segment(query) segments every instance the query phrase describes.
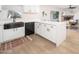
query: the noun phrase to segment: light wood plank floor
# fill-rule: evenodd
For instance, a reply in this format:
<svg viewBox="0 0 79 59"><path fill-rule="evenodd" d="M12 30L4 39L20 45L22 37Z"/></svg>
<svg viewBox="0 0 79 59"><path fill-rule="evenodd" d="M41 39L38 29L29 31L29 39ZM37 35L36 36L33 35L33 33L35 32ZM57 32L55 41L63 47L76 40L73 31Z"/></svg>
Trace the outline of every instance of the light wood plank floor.
<svg viewBox="0 0 79 59"><path fill-rule="evenodd" d="M39 36L40 35L37 35L33 34L35 35L30 35L30 36L33 40L32 41L27 39L26 37L25 40L23 43L23 44L17 46L8 50L7 50L4 52L2 53L28 53L26 54L34 53L32 54L36 53L40 53L38 54L43 53L59 53L57 54L64 53L79 53L79 32L74 30L67 30L67 39L63 42L62 43L59 47L56 47L55 44L46 39Z"/></svg>

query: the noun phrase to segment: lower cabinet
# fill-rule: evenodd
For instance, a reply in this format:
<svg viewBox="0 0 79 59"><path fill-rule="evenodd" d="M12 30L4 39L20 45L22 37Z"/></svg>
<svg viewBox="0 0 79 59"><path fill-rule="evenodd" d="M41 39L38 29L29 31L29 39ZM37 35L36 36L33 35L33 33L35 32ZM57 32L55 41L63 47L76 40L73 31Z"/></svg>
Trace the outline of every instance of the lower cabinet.
<svg viewBox="0 0 79 59"><path fill-rule="evenodd" d="M67 24L61 23L63 24L57 23L59 24L49 24L37 22L36 24L35 22L35 33L53 42L57 45L55 46L59 46L63 40L64 41L66 38L66 26L65 25Z"/></svg>
<svg viewBox="0 0 79 59"><path fill-rule="evenodd" d="M25 27L21 27L17 28L9 29L4 30L3 34L4 32L3 39L4 42L7 41L11 40L24 36L24 31L25 33L24 28Z"/></svg>
<svg viewBox="0 0 79 59"><path fill-rule="evenodd" d="M41 23L35 23L35 33L41 35L42 35L42 28L43 30Z"/></svg>
<svg viewBox="0 0 79 59"><path fill-rule="evenodd" d="M19 27L21 28L16 28L16 33L15 37L19 38L20 37L24 36L25 34L24 35L25 31L24 27Z"/></svg>
<svg viewBox="0 0 79 59"><path fill-rule="evenodd" d="M3 42L3 26L0 26L0 43Z"/></svg>

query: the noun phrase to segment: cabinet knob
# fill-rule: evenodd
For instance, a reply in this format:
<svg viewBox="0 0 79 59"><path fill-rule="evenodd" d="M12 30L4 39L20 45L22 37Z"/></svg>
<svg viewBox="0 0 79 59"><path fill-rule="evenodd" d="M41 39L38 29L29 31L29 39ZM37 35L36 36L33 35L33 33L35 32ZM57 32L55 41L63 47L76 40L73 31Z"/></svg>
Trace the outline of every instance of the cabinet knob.
<svg viewBox="0 0 79 59"><path fill-rule="evenodd" d="M17 32L17 27L16 30Z"/></svg>
<svg viewBox="0 0 79 59"><path fill-rule="evenodd" d="M47 27L47 31L50 31L49 27L48 29Z"/></svg>
<svg viewBox="0 0 79 59"><path fill-rule="evenodd" d="M46 26L46 24L43 25Z"/></svg>
<svg viewBox="0 0 79 59"><path fill-rule="evenodd" d="M17 28L14 28L13 31L17 31Z"/></svg>
<svg viewBox="0 0 79 59"><path fill-rule="evenodd" d="M53 26L50 27L53 28Z"/></svg>
<svg viewBox="0 0 79 59"><path fill-rule="evenodd" d="M38 24L41 25L41 23Z"/></svg>
<svg viewBox="0 0 79 59"><path fill-rule="evenodd" d="M38 27L39 29L39 26Z"/></svg>
<svg viewBox="0 0 79 59"><path fill-rule="evenodd" d="M15 31L15 28L12 30Z"/></svg>

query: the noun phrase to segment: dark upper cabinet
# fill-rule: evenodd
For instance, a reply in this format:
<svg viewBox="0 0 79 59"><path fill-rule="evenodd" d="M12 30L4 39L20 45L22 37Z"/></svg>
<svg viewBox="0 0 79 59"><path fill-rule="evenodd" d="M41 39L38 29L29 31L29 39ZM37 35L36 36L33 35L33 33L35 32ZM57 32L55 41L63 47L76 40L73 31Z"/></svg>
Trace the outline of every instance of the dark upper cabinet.
<svg viewBox="0 0 79 59"><path fill-rule="evenodd" d="M27 35L34 34L34 22L28 22L30 23L25 23L25 37Z"/></svg>

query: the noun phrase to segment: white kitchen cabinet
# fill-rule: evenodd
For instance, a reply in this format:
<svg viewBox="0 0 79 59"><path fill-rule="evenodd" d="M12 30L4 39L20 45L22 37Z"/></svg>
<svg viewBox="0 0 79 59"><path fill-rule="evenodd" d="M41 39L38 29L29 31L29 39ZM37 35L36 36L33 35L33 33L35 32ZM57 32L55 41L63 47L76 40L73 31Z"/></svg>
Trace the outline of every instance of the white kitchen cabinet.
<svg viewBox="0 0 79 59"><path fill-rule="evenodd" d="M55 38L56 34L57 31L55 27L57 26L51 25L46 25L46 38L50 40L51 41L55 42L56 44L56 36Z"/></svg>
<svg viewBox="0 0 79 59"><path fill-rule="evenodd" d="M25 30L24 29L26 28L23 27L19 27L21 28L17 28L15 29L16 31L15 37L17 38L22 37L25 35Z"/></svg>
<svg viewBox="0 0 79 59"><path fill-rule="evenodd" d="M4 30L3 40L6 41L10 40L14 38L14 29L6 29L8 30Z"/></svg>
<svg viewBox="0 0 79 59"><path fill-rule="evenodd" d="M3 26L0 26L0 43L4 42L3 41Z"/></svg>
<svg viewBox="0 0 79 59"><path fill-rule="evenodd" d="M41 28L40 32L41 30L41 34L44 38L46 35L46 24L41 23Z"/></svg>
<svg viewBox="0 0 79 59"><path fill-rule="evenodd" d="M35 23L35 33L39 33L40 35L41 31L41 23Z"/></svg>
<svg viewBox="0 0 79 59"><path fill-rule="evenodd" d="M8 29L4 30L4 36L3 34L4 37L3 38L4 42L7 41L11 40L24 36L25 30L24 32L24 27L18 27L20 28Z"/></svg>
<svg viewBox="0 0 79 59"><path fill-rule="evenodd" d="M63 22L59 23L50 24L37 22L36 24L35 22L35 33L53 42L56 43L56 46L59 46L63 40L64 41L66 38L66 23ZM39 26L39 24L40 24L40 25Z"/></svg>

